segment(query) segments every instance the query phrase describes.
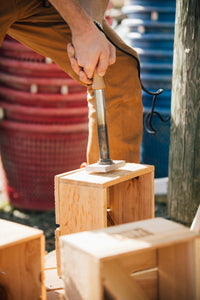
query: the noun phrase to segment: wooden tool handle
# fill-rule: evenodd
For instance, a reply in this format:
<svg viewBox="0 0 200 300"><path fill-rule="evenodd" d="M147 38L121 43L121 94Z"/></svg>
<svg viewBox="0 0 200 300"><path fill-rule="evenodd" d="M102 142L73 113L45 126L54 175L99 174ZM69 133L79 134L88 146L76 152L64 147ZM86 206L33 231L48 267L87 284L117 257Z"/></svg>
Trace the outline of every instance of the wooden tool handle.
<svg viewBox="0 0 200 300"><path fill-rule="evenodd" d="M99 76L97 72L96 71L94 72L93 81L92 88L95 89L104 89L105 87L105 85L103 77Z"/></svg>

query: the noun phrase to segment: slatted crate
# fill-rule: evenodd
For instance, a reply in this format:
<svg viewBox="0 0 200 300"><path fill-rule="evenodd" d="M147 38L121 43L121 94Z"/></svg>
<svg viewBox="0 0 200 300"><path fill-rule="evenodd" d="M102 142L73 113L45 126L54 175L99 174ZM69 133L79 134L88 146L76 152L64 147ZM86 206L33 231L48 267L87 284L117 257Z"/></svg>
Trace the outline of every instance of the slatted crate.
<svg viewBox="0 0 200 300"><path fill-rule="evenodd" d="M65 286L66 299L75 300L100 300L104 299L127 300L175 300L179 299L184 300L200 300L200 235L190 230L184 226L168 220L160 218L146 220L115 226L100 230L77 233L60 237L61 249L61 254L62 276Z"/></svg>
<svg viewBox="0 0 200 300"><path fill-rule="evenodd" d="M56 249L59 249L59 237L63 235L87 230L91 230L103 228L109 225L114 225L146 219L154 217L154 167L145 165L128 163L123 167L108 173L88 173L85 169L81 169L55 176L55 189L56 211L56 223L60 225L56 232ZM58 265L58 272L60 275L59 251L57 251Z"/></svg>
<svg viewBox="0 0 200 300"><path fill-rule="evenodd" d="M28 300L26 299L37 300L39 299L44 300L46 299L46 292L44 284L44 267L45 241L43 231L8 221L0 219L0 299L13 300Z"/></svg>
<svg viewBox="0 0 200 300"><path fill-rule="evenodd" d="M128 163L123 167L108 173L87 173L85 169L81 169L55 176L55 189L56 211L56 223L60 225L61 234L66 234L78 232L86 230L97 229L107 227L107 210L110 209L110 214L113 224L121 224L133 221L145 219L154 217L154 167L139 164Z"/></svg>
<svg viewBox="0 0 200 300"><path fill-rule="evenodd" d="M45 271L44 269L45 277L45 283L47 298L47 300L65 300L64 293L64 284L62 279L58 277L57 271L56 256L56 252L54 251L50 252L45 256Z"/></svg>

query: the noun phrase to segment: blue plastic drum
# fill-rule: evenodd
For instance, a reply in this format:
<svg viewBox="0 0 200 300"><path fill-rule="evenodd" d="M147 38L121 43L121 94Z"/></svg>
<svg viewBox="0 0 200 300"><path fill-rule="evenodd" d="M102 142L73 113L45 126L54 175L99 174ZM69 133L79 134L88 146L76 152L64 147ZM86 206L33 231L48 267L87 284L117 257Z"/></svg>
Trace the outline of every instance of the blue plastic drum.
<svg viewBox="0 0 200 300"><path fill-rule="evenodd" d="M149 134L144 128L143 135L143 139L141 147L141 162L146 164L155 165L155 178L168 177L168 170L169 154L170 132L170 121L163 123L156 114L155 116L154 114L152 124L156 130L156 134ZM170 116L170 108L165 108L161 107L156 109L156 111L161 114L163 118L167 120ZM150 110L148 107L144 107L143 118L144 122L148 121L146 125L148 128L148 122L149 118L148 117Z"/></svg>
<svg viewBox="0 0 200 300"><path fill-rule="evenodd" d="M144 87L151 91L155 91L160 88L164 89L163 94L158 96L156 101L155 110L165 119L170 118L172 75L173 58L174 30L175 20L176 0L165 0L161 1L157 0L126 0L126 4L121 11L128 17L123 20L121 25L123 29L124 40L138 52L141 64L141 79ZM153 96L147 94L143 91L144 121L143 139L141 147L141 163L155 165L155 178L168 177L168 160L169 150L170 128L170 121L166 122L162 122L157 114L153 114L152 125L157 131L154 135L149 134L145 128L145 123L148 128L148 119L151 109Z"/></svg>

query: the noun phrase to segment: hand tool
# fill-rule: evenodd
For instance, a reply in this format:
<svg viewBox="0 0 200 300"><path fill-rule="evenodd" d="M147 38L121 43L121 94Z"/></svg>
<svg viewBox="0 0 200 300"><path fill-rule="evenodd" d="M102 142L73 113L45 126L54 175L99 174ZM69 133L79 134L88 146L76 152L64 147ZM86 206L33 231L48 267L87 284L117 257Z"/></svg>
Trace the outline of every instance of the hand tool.
<svg viewBox="0 0 200 300"><path fill-rule="evenodd" d="M105 84L103 78L98 75L96 71L95 71L93 79L93 84L92 86L94 90L95 101L96 113L98 136L99 150L100 158L98 162L94 164L89 165L86 167L86 171L91 172L108 172L119 168L125 165L125 161L123 160L111 160L109 152L108 133L107 128L107 124L105 104L105 98L104 94Z"/></svg>

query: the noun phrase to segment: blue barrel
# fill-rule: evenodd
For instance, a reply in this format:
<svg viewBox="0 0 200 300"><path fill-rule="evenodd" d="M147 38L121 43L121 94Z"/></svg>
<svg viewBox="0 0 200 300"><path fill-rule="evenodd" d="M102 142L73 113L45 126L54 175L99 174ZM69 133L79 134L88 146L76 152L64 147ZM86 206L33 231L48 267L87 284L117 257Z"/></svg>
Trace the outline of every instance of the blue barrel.
<svg viewBox="0 0 200 300"><path fill-rule="evenodd" d="M153 127L157 130L156 134L152 135L145 130L144 129L143 135L143 139L141 147L141 162L146 164L155 165L155 178L168 177L168 167L167 169L168 163L169 150L170 136L170 120L165 123L162 122L157 115L154 115L152 123ZM164 107L160 107L155 109L165 120L168 120L170 113L170 108ZM148 106L144 106L143 117L144 122L148 121L148 117L147 119L150 109Z"/></svg>
<svg viewBox="0 0 200 300"><path fill-rule="evenodd" d="M136 49L139 55L141 62L141 69L143 68L143 64L147 62L148 63L157 64L155 63L161 64L161 62L164 63L169 63L172 67L173 61L173 50L168 50L148 49L144 49L138 48Z"/></svg>
<svg viewBox="0 0 200 300"><path fill-rule="evenodd" d="M141 79L145 88L151 91L155 91L162 87L164 90L163 94L158 96L156 101L155 110L166 120L170 118L171 108L171 96L172 74L173 58L174 30L175 20L176 0L165 0L161 1L157 0L126 0L122 11L128 17L121 22L123 29L123 39L138 52L141 64ZM143 117L144 123L143 138L141 148L141 163L155 165L155 178L168 177L168 161L169 151L170 129L170 121L166 122L162 122L157 114L153 114L152 125L156 130L156 134L150 135L144 127L148 127L149 113L151 109L153 97L143 92L143 108L144 106Z"/></svg>
<svg viewBox="0 0 200 300"><path fill-rule="evenodd" d="M139 1L131 1L135 3L138 2L141 4L139 5L136 4L132 5L125 5L122 10L124 14L128 16L128 19L132 19L134 20L139 19L145 21L154 21L166 23L164 22L170 22L170 21L174 23L175 7L175 1L171 1L169 5L165 6L169 1L157 1L156 5L154 6L152 2L154 1Z"/></svg>
<svg viewBox="0 0 200 300"><path fill-rule="evenodd" d="M127 34L127 38L129 39L133 48L141 48L146 49L150 48L161 50L169 49L169 50L173 48L174 35L172 34L153 34L155 33L147 34L143 34L131 32Z"/></svg>
<svg viewBox="0 0 200 300"><path fill-rule="evenodd" d="M171 90L166 90L168 91L164 91L161 95L160 94L157 98L155 105L155 111L158 111L163 109L168 111L169 112L168 116L169 116L171 109ZM143 99L143 106L146 108L145 111L150 111L152 106L152 100L153 100L152 96L143 92L142 101Z"/></svg>
<svg viewBox="0 0 200 300"><path fill-rule="evenodd" d="M146 20L136 19L124 19L122 22L124 27L125 25L131 33L138 33L145 34L143 33L149 34L151 33L156 34L160 33L160 34L164 33L166 34L170 34L174 35L174 22L162 22L160 21L158 22Z"/></svg>
<svg viewBox="0 0 200 300"><path fill-rule="evenodd" d="M162 0L164 1L158 0L125 0L125 4L128 6L129 5L141 6L146 7L150 6L155 7L175 7L175 0Z"/></svg>

